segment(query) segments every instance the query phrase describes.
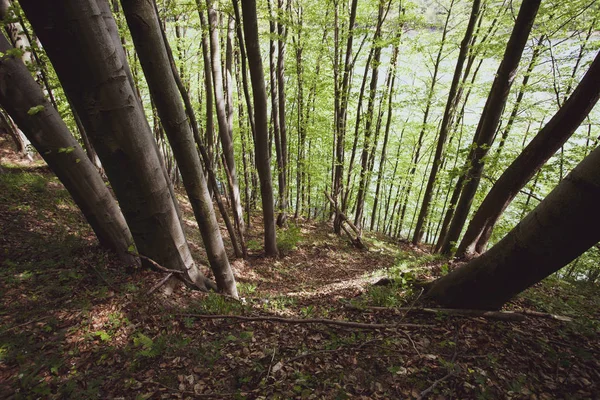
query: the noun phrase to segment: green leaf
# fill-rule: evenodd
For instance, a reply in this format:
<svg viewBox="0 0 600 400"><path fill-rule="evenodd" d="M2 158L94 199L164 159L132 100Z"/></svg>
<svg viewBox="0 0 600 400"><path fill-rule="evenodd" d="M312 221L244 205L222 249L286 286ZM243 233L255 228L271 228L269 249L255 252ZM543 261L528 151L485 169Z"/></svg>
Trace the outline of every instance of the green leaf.
<svg viewBox="0 0 600 400"><path fill-rule="evenodd" d="M44 110L44 106L43 105L40 105L32 107L27 111L28 116L29 115L35 115Z"/></svg>

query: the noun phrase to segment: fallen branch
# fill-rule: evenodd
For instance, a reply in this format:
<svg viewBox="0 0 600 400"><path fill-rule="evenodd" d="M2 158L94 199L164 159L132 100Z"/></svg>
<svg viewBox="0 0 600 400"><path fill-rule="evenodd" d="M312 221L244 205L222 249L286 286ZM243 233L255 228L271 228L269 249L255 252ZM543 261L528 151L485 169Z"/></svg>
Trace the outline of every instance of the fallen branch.
<svg viewBox="0 0 600 400"><path fill-rule="evenodd" d="M349 308L357 310L395 311L403 311L407 313L413 313L415 312L437 314L444 314L453 316L474 317L480 317L508 321L523 321L526 317L521 314L513 312L507 312L485 311L480 310L458 309L432 308L427 308L419 307L415 308L411 307L401 307L395 308L371 306L359 307L351 305L345 305Z"/></svg>
<svg viewBox="0 0 600 400"><path fill-rule="evenodd" d="M203 292L207 292L211 289L216 292L218 291L216 284L209 279L205 277L202 281L202 285L198 283L192 281L186 273L186 271L174 270L166 268L161 265L152 259L148 257L138 253L129 251L126 253L136 256L149 262L156 268L161 271L171 274L175 274L178 275L179 279L184 282L187 286L198 290ZM165 283L162 281L161 285Z"/></svg>
<svg viewBox="0 0 600 400"><path fill-rule="evenodd" d="M256 316L252 317L248 316L232 315L198 314L178 314L179 316L192 318L205 319L228 319L251 322L258 322L260 321L276 323L293 324L318 324L334 326L339 326L348 328L369 329L386 329L430 327L433 325L415 324L388 324L366 323L339 320L323 319L307 319L289 318L269 316Z"/></svg>
<svg viewBox="0 0 600 400"><path fill-rule="evenodd" d="M425 398L426 396L434 390L437 385L454 375L455 373L456 372L452 371L447 374L441 378L433 382L433 384L429 387L421 392L419 396L418 395L417 400L421 400Z"/></svg>
<svg viewBox="0 0 600 400"><path fill-rule="evenodd" d="M173 275L173 273L168 273L167 275L147 292L147 296L151 294L167 282Z"/></svg>
<svg viewBox="0 0 600 400"><path fill-rule="evenodd" d="M342 221L342 228L350 238L352 244L361 249L367 249L367 246L362 242L361 237L362 233L361 230L356 227L338 207L336 203L326 191L323 191L327 198L334 208L336 213L338 214ZM355 233L358 236L354 239L348 230L343 226L343 222L346 222Z"/></svg>
<svg viewBox="0 0 600 400"><path fill-rule="evenodd" d="M522 310L518 312L527 316L542 318L557 320L561 321L568 322L572 321L572 318L565 316L558 315L554 314L540 312L529 310Z"/></svg>

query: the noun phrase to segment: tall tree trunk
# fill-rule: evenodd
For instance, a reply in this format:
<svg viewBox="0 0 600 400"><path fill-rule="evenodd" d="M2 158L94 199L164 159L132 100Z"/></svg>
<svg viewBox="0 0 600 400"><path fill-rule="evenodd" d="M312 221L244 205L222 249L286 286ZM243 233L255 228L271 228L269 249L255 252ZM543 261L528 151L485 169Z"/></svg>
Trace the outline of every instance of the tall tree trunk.
<svg viewBox="0 0 600 400"><path fill-rule="evenodd" d="M208 26L201 2L203 0L196 0L197 7L200 21L201 33L201 42L204 73L204 84L206 95L206 123L205 140L208 159L206 166L207 169L213 169L214 151L214 119L213 115L214 109L214 98L213 83L210 56L210 46L208 36ZM217 189L213 187L213 191L217 191Z"/></svg>
<svg viewBox="0 0 600 400"><path fill-rule="evenodd" d="M268 143L267 96L266 92L258 32L258 26L255 0L243 0L242 5L242 12L244 19L244 32L251 79L253 90L256 132L255 145L255 160L260 180L264 225L264 238L266 256L278 256L276 237L273 194Z"/></svg>
<svg viewBox="0 0 600 400"><path fill-rule="evenodd" d="M94 0L64 0L60 8L53 4L31 0L22 0L21 4L36 33L42 42L66 92L73 101L76 109L97 151L114 190L139 252L167 268L182 271L181 278L189 285L205 290L215 285L202 275L193 260L169 188L169 183L165 178L150 128L126 72L123 50L113 41L99 7Z"/></svg>
<svg viewBox="0 0 600 400"><path fill-rule="evenodd" d="M464 64L467 58L469 49L469 44L471 43L475 24L479 16L480 0L474 0L468 25L463 39L460 48L452 81L449 92L438 139L432 168L429 176L417 222L414 235L412 239L413 244L417 244L421 241L423 234L423 228L429 209L438 172L441 165L445 146L447 138L457 105L456 97Z"/></svg>
<svg viewBox="0 0 600 400"><path fill-rule="evenodd" d="M285 193L285 179L284 166L285 162L283 152L281 137L280 116L279 108L281 104L278 98L279 94L278 85L278 72L277 51L279 42L276 38L277 34L277 10L275 10L274 0L269 0L268 5L270 14L269 21L270 43L269 50L270 91L271 93L271 117L273 137L275 144L277 167L278 189L278 204L279 212L277 220L278 226L283 226L279 223L285 219L282 216L285 211L284 207Z"/></svg>
<svg viewBox="0 0 600 400"><path fill-rule="evenodd" d="M288 205L288 170L289 168L287 136L286 111L285 78L285 55L286 49L287 29L282 21L283 16L285 12L284 5L284 0L278 0L277 36L278 40L277 71L279 126L281 153L282 164L281 162L283 181L283 186L280 190L280 212L277 218L277 224L281 227L286 224L286 216Z"/></svg>
<svg viewBox="0 0 600 400"><path fill-rule="evenodd" d="M501 63L499 67L475 133L472 155L468 160L469 165L466 174L466 182L454 212L453 218L441 249L441 253L449 255L452 251L453 243L457 242L467 218L484 169L484 158L490 147L498 127L500 118L516 73L521 57L539 7L541 0L524 0L521 6Z"/></svg>
<svg viewBox="0 0 600 400"><path fill-rule="evenodd" d="M363 148L361 156L361 169L356 204L355 223L360 229L362 226L363 213L366 194L368 187L368 161L371 150L371 143L372 123L374 114L375 98L377 88L379 67L381 55L381 44L379 43L381 36L381 29L386 13L385 0L380 0L379 2L377 23L375 33L373 37L373 57L371 79L369 89L369 99L366 113Z"/></svg>
<svg viewBox="0 0 600 400"><path fill-rule="evenodd" d="M122 260L128 263L136 263L135 259L128 252L129 246L133 244L131 233L118 206L94 165L90 161L61 118L57 111L45 97L40 86L35 82L25 64L12 56L5 56L0 59L0 104L14 119L24 131L33 145L67 189L96 234L100 244L116 252ZM0 52L5 53L13 48L4 36L0 34ZM31 110L38 110L33 114Z"/></svg>
<svg viewBox="0 0 600 400"><path fill-rule="evenodd" d="M122 8L128 23L132 38L153 99L181 172L183 182L201 233L211 268L214 274L219 290L234 297L238 297L234 278L224 246L208 189L190 125L180 121L186 121L187 117L176 81L171 66L171 62L167 50L168 43L164 41L154 4L145 0L121 0Z"/></svg>
<svg viewBox="0 0 600 400"><path fill-rule="evenodd" d="M498 309L514 296L563 267L600 241L600 230L588 228L600 226L600 147L589 155L522 221L498 243L483 255L434 282L427 295L442 305L457 308L484 309Z"/></svg>
<svg viewBox="0 0 600 400"><path fill-rule="evenodd" d="M571 96L552 118L505 171L494 185L473 217L457 251L457 255L471 257L483 252L495 224L502 213L527 182L571 136L583 121L597 102L600 95L600 55L597 55L587 72Z"/></svg>
<svg viewBox="0 0 600 400"><path fill-rule="evenodd" d="M342 184L344 165L344 160L346 120L349 96L350 82L350 75L352 63L352 58L353 42L358 0L352 0L350 11L345 57L342 80L336 85L335 94L335 119L334 123L335 129L335 154L334 163L332 197L339 207L339 199L342 189ZM336 52L334 71L337 77L339 75L337 58L338 48L337 44L339 35L337 17L335 29L336 35L336 42L335 46ZM341 233L341 217L337 213L334 223L334 231L339 234ZM336 18L337 16L337 1L336 3Z"/></svg>
<svg viewBox="0 0 600 400"><path fill-rule="evenodd" d="M246 253L245 238L245 226L235 163L232 132L230 130L230 124L227 116L223 85L224 81L222 76L218 29L217 25L218 21L217 13L213 6L213 0L207 0L208 16L209 16L210 34L211 62L213 77L213 84L220 138L228 172L231 177L230 191L230 197L235 223L239 232L239 239L244 253Z"/></svg>

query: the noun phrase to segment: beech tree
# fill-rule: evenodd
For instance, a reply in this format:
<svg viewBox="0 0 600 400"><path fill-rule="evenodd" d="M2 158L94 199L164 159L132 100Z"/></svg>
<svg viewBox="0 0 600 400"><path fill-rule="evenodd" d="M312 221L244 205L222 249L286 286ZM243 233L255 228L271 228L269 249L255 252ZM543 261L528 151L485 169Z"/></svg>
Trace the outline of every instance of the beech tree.
<svg viewBox="0 0 600 400"><path fill-rule="evenodd" d="M69 192L96 234L100 244L114 251L127 263L135 263L134 258L126 252L133 241L131 234L117 203L106 186L100 175L55 109L45 97L40 86L36 83L22 60L9 53L14 49L0 33L0 52L4 55L0 59L0 104L20 126L36 149Z"/></svg>
<svg viewBox="0 0 600 400"><path fill-rule="evenodd" d="M256 130L255 135L255 158L260 180L264 225L264 240L265 252L267 256L278 256L276 237L273 192L271 177L269 150L267 106L267 99L258 32L258 26L255 0L243 0L242 5L242 11L245 40L253 92L254 109L255 113L254 118Z"/></svg>
<svg viewBox="0 0 600 400"><path fill-rule="evenodd" d="M195 147L195 142L190 124L182 123L187 117L171 67L166 47L153 2L141 0L122 0L121 2L140 61L160 118L179 166L183 182L195 215L205 246L208 258L219 289L232 296L237 297L235 281L224 246L198 153Z"/></svg>
<svg viewBox="0 0 600 400"><path fill-rule="evenodd" d="M431 298L443 305L456 308L485 309L498 309L512 297L563 267L600 241L600 230L589 228L598 226L600 220L600 147L592 152L569 174L559 184L537 207L499 242L483 255L434 282L427 294Z"/></svg>
<svg viewBox="0 0 600 400"><path fill-rule="evenodd" d="M183 232L175 204L154 143L151 131L128 75L122 47L112 39L100 9L94 0L70 0L57 7L53 4L31 0L23 0L21 5L54 66L65 91L71 99L98 153L132 234L139 253L170 269L182 271L181 278L189 285L205 290L215 285L202 274L193 260Z"/></svg>
<svg viewBox="0 0 600 400"><path fill-rule="evenodd" d="M575 131L588 115L597 102L600 95L600 55L597 55L587 72L573 93L553 117L503 173L494 185L473 217L457 250L457 256L463 256L472 257L483 252L492 232L494 225L502 213L522 188Z"/></svg>
<svg viewBox="0 0 600 400"><path fill-rule="evenodd" d="M440 251L445 254L449 254L452 249L452 244L456 242L459 237L467 218L484 169L484 159L493 141L497 127L511 87L524 49L536 16L541 0L523 0L501 63L499 67L476 130L471 153L467 161L465 176L465 185L462 189L460 197L455 209L453 218Z"/></svg>

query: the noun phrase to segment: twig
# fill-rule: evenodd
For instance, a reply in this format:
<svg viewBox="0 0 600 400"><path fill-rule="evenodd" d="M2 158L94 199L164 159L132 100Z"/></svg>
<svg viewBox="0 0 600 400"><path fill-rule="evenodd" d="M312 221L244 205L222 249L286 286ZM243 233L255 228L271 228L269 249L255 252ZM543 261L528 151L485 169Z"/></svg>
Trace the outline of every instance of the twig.
<svg viewBox="0 0 600 400"><path fill-rule="evenodd" d="M452 316L474 317L478 317L508 321L521 321L525 320L525 315L523 313L508 311L504 312L496 311L489 311L465 309L428 308L418 307L419 308L409 307L394 308L386 307L369 306L359 307L349 305L347 307L358 310L367 309L367 310L386 311L404 311L407 313L414 312L438 314L444 314ZM548 318L550 317L544 316L544 317Z"/></svg>
<svg viewBox="0 0 600 400"><path fill-rule="evenodd" d="M447 374L441 378L433 382L433 384L429 387L420 393L420 394L417 398L417 400L421 400L425 398L428 394L434 390L437 385L454 375L455 373L456 372L452 371Z"/></svg>
<svg viewBox="0 0 600 400"><path fill-rule="evenodd" d="M173 274L183 274L186 272L182 271L169 269L162 266L152 259L148 257L138 253L128 251L127 253L141 258L145 260L150 262L153 266L162 271L165 272Z"/></svg>
<svg viewBox="0 0 600 400"><path fill-rule="evenodd" d="M446 375L439 379L433 382L431 386L421 392L417 399L418 400L422 400L430 393L434 390L436 386L447 379L456 374L455 369L451 369ZM450 362L452 364L454 363L457 357L458 353L458 336L459 332L457 328L454 342L455 344L455 349L454 353Z"/></svg>
<svg viewBox="0 0 600 400"><path fill-rule="evenodd" d="M4 334L10 332L15 329L34 323L40 322L51 317L51 316L48 315L37 319L31 320L27 322L11 327L1 332L1 334Z"/></svg>
<svg viewBox="0 0 600 400"><path fill-rule="evenodd" d="M197 393L194 391L180 390L177 388L173 388L160 382L154 381L146 381L146 383L153 384L163 387L171 391L179 393L192 395L196 398L207 397L214 397L218 398L233 397L237 395L237 393Z"/></svg>
<svg viewBox="0 0 600 400"><path fill-rule="evenodd" d="M412 346L420 358L421 354L417 348L414 342L408 333L404 331L402 331L408 339L412 345Z"/></svg>
<svg viewBox="0 0 600 400"><path fill-rule="evenodd" d="M89 265L94 271L101 279L107 286L115 292L118 292L118 290L109 282L108 281L93 265Z"/></svg>
<svg viewBox="0 0 600 400"><path fill-rule="evenodd" d="M274 347L272 356L268 370L268 372L266 378L265 377L265 382L269 380L268 379L270 375L272 369L273 363L274 358L276 353L276 349Z"/></svg>
<svg viewBox="0 0 600 400"><path fill-rule="evenodd" d="M253 317L236 315L195 314L178 314L179 316L203 319L229 319L254 322L262 321L275 323L296 324L319 324L344 327L348 328L369 329L386 329L409 328L415 328L430 327L433 325L413 324L377 324L363 323L348 321L324 319L301 319L267 316L257 316Z"/></svg>
<svg viewBox="0 0 600 400"><path fill-rule="evenodd" d="M163 285L173 276L173 273L168 273L168 274L147 292L147 296L151 294Z"/></svg>

